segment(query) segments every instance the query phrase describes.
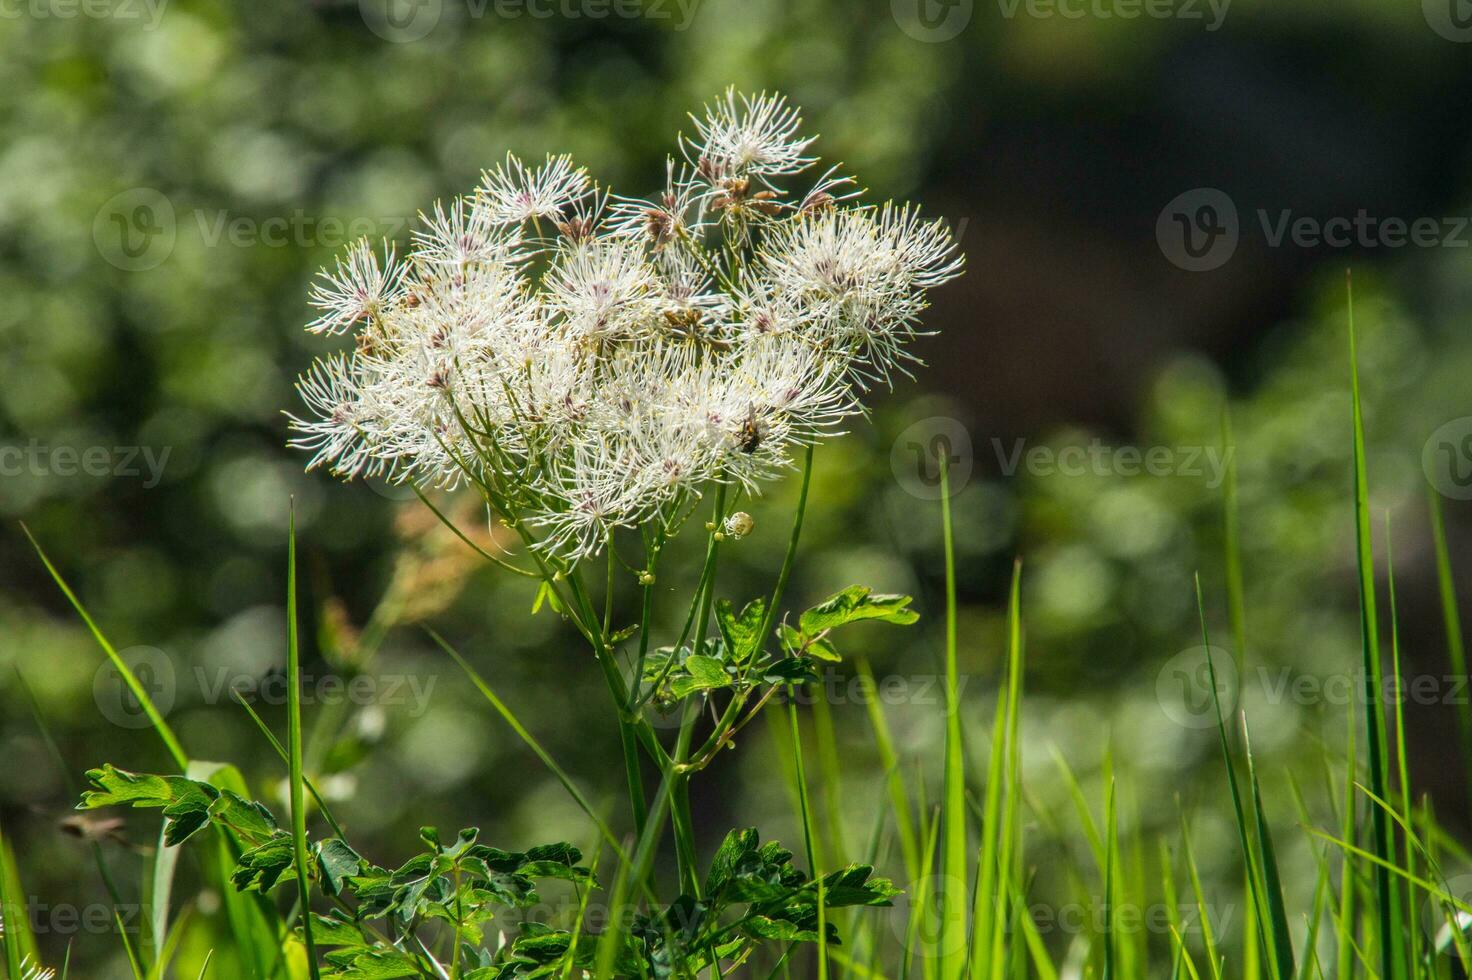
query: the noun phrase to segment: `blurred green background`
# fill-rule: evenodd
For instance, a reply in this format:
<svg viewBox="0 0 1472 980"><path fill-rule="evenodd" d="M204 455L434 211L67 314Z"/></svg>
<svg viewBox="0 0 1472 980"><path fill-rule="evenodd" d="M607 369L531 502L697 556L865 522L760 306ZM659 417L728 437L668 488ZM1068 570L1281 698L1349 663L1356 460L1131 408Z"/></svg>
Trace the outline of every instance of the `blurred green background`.
<svg viewBox="0 0 1472 980"><path fill-rule="evenodd" d="M387 864L409 852L419 825L471 826L505 848L593 835L560 789L418 628L428 622L458 644L575 778L621 817L617 737L602 682L568 627L532 608L532 588L474 564L400 490L334 483L284 446L295 375L332 344L302 333L310 276L358 234L404 241L420 208L465 191L504 153L570 152L623 194L649 193L687 113L726 87L781 89L803 108L820 154L859 173L874 199L908 197L955 224L969 272L937 297L921 352L932 365L878 399L872 425L821 451L793 605L854 582L917 595L920 627L861 631L856 646L897 694L885 706L905 757L938 793L940 518L915 445L955 454L967 728L983 760L1001 648L1001 604L1014 555L1023 556L1028 653L1025 773L1044 846L1079 852L1075 821L1041 819L1071 806L1051 753L1064 755L1100 808L1105 751L1113 749L1126 828L1171 828L1175 793L1209 830L1196 836L1203 865L1230 869L1235 845L1219 800L1214 737L1187 708L1198 629L1190 579L1200 571L1218 644L1230 647L1223 583L1222 417L1229 404L1236 441L1249 667L1238 686L1268 778L1316 774L1321 743L1341 744L1349 706L1333 696L1283 697L1280 678L1352 676L1358 661L1343 270L1354 268L1375 514L1393 525L1402 643L1411 674L1447 675L1427 520L1427 479L1441 487L1456 570L1471 577L1472 493L1460 478L1472 463L1472 231L1472 37L1440 2L1236 0L1223 10L1187 0L1132 18L1130 1L677 0L468 3L464 0L0 1L0 817L25 870L34 923L51 958L71 943L88 978L121 968L112 940L56 919L105 897L81 833L104 834L104 852L127 890L157 827L145 813L114 829L66 823L82 771L102 763L164 771L167 761L19 530L26 522L118 647L141 659L192 756L234 762L281 813L282 766L226 690L283 668L287 500L296 501L312 675L368 678L370 696L306 710L343 721L342 738L319 743L314 771L367 857ZM798 836L775 756L759 726L692 791L705 845L745 824L794 844ZM832 713L845 777L818 801L862 855L884 790L868 726L842 665L814 709ZM1450 825L1468 826L1451 704L1414 705L1412 775ZM751 506L758 530L731 550L733 599L752 592L779 563L794 491L786 485ZM1360 215L1436 222L1435 243L1397 243L1384 225L1345 244L1273 236L1284 214L1318 225ZM1171 229L1201 216L1201 188L1220 190L1236 212L1237 244L1195 272ZM1282 858L1289 887L1312 889L1311 855L1289 846ZM284 730L279 686L255 696L266 721ZM1166 450L1164 473L1134 472L1130 451ZM1041 853L1038 890L1064 887ZM1062 469L1071 445L1102 465Z"/></svg>

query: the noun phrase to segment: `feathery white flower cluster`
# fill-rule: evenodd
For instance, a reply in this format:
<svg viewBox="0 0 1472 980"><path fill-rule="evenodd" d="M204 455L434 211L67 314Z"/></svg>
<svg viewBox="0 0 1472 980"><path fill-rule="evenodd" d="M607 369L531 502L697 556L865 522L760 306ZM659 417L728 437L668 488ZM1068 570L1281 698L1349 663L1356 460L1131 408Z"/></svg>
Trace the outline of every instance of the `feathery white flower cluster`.
<svg viewBox="0 0 1472 980"><path fill-rule="evenodd" d="M612 197L563 155L533 168L510 156L470 195L427 214L406 258L359 243L314 288L311 299L321 314L307 329L330 334L356 330L356 351L321 359L298 385L311 414L293 419L294 445L314 453L311 466L440 488L471 480L503 515L539 531L545 550L570 562L600 550L614 529L653 523L672 532L711 481L736 482L749 491L790 464L794 449L834 432L844 419L863 412L860 394L905 367L929 290L960 274L962 262L948 231L908 205L859 206L852 180L830 170L801 198L790 197L780 181L812 166L797 110L778 95L743 96L729 91L695 119L696 137L681 141L684 161L669 159L664 189L651 201Z"/></svg>

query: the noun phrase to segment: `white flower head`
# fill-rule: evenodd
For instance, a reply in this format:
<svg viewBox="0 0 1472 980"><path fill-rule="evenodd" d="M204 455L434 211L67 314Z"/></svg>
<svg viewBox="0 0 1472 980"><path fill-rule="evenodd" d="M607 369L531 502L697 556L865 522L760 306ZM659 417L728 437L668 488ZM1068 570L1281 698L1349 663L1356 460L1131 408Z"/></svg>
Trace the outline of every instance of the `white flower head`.
<svg viewBox="0 0 1472 980"><path fill-rule="evenodd" d="M762 248L759 273L769 284L769 295L803 311L802 327L814 343L852 355L860 375L889 382L891 370L914 358L904 348L918 333L918 316L926 307L925 292L960 274L962 262L950 233L940 221L924 222L915 209L887 204L880 208L825 209L798 216L797 220L777 227Z"/></svg>
<svg viewBox="0 0 1472 980"><path fill-rule="evenodd" d="M542 165L533 169L528 167L512 154L508 154L504 163L485 173L478 193L477 204L484 209L485 220L497 225L518 225L538 219L559 220L567 208L579 200L589 191L591 184L585 168L574 165L570 155L548 156Z"/></svg>
<svg viewBox="0 0 1472 980"><path fill-rule="evenodd" d="M700 233L702 218L702 190L687 166L678 167L674 158L667 158L665 187L653 201L633 198L617 198L610 210L610 231L615 235L645 243L653 250L662 250L673 242L686 241Z"/></svg>
<svg viewBox="0 0 1472 980"><path fill-rule="evenodd" d="M556 257L544 280L546 307L578 341L595 342L651 337L659 322L659 281L642 250L621 240L602 240L581 248L565 251Z"/></svg>
<svg viewBox="0 0 1472 980"><path fill-rule="evenodd" d="M798 136L801 120L800 112L781 95L762 93L756 96L740 94L729 87L724 95L705 107L703 116L690 115L699 137L686 141L686 152L699 172L710 181L755 176L767 177L797 173L815 162L803 154L814 140Z"/></svg>
<svg viewBox="0 0 1472 980"><path fill-rule="evenodd" d="M516 250L521 240L520 225L493 224L486 209L476 207L472 199L457 199L447 208L437 201L431 214L419 216L423 227L414 233L416 262L440 272L453 273L476 263L519 261L521 257Z"/></svg>
<svg viewBox="0 0 1472 980"><path fill-rule="evenodd" d="M322 313L306 327L310 332L337 334L375 316L397 299L401 292L404 269L397 261L392 246L384 245L384 257L381 263L367 239L353 243L344 257L338 259L334 272L323 270L311 291L310 303Z"/></svg>

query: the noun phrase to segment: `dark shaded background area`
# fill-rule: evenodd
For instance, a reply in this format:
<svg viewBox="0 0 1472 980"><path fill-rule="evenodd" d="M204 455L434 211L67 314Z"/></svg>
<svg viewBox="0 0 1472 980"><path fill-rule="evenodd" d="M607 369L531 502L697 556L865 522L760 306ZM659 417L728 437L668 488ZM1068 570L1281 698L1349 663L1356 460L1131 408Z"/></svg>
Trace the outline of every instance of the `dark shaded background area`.
<svg viewBox="0 0 1472 980"><path fill-rule="evenodd" d="M1201 570L1221 620L1221 487L1199 478L1004 472L996 445L1220 447L1222 406L1230 402L1238 445L1250 661L1316 675L1352 669L1357 657L1342 270L1355 269L1376 510L1395 522L1403 637L1411 670L1445 672L1419 460L1430 432L1472 412L1472 230L1442 247L1273 247L1257 217L1468 217L1472 44L1449 40L1415 4L1235 1L1217 31L1196 20L1040 17L978 2L953 38L927 42L904 4L703 0L686 23L668 3L635 18L500 16L447 0L434 30L417 40L381 36L374 2L173 2L151 24L126 18L61 17L42 4L0 21L0 446L145 447L170 452L156 487L137 474L65 475L53 464L0 478L0 815L40 896L81 906L101 895L82 845L59 830L83 769L109 761L135 770L166 765L150 733L110 722L98 654L16 528L25 520L118 647L162 650L176 674L171 719L195 757L232 760L279 807L277 761L238 708L209 701L196 677L264 677L282 664L286 499L296 499L315 670L435 679L425 703L353 706L318 748L317 771L377 860L402 852L420 824L479 825L507 847L586 832L575 811L417 628L428 621L459 643L560 760L601 798L617 795L617 746L598 678L551 615L528 616L530 590L474 566L393 488L337 485L283 447L294 376L331 345L302 334L310 276L346 242L323 221L367 221L375 236L407 237L406 220L435 199L464 192L504 153L570 152L625 194L653 188L685 114L727 86L779 88L804 107L820 153L857 171L876 198L909 197L956 224L969 273L937 297L922 372L881 399L873 425L822 454L797 595L811 599L856 580L917 595L926 623L901 638L876 629L858 643L879 670L916 678L934 669L940 543L934 505L909 495L890 450L914 421L945 416L970 430L972 476L957 500L972 734L984 736L999 651L999 604L1014 554L1025 554L1037 794L1056 797L1048 744L1094 781L1102 745L1122 744L1145 804L1165 791L1190 796L1211 743L1171 723L1158 700L1160 665L1195 642L1190 576ZM694 792L708 837L739 821L791 838L790 811L759 733ZM1206 272L1178 269L1156 236L1164 207L1193 188L1218 188L1236 204L1242 240L1228 261ZM1263 755L1284 769L1314 766L1304 747L1342 729L1342 706L1258 703L1243 685ZM174 244L150 269L119 268L111 201L143 187L173 210ZM1455 824L1465 786L1449 756L1454 714L1439 704L1412 713L1415 776ZM879 782L859 705L832 704L853 774L845 800L824 800L865 834ZM768 577L780 551L792 487L752 506L760 531L736 554L734 594ZM894 710L906 757L934 763L940 724L918 697ZM108 857L125 879L155 825L132 815ZM1455 563L1467 577L1468 503L1445 499ZM305 229L281 245L258 239L283 218ZM17 676L23 675L61 757L50 752ZM112 945L82 937L79 956L110 957ZM355 637L385 634L372 663ZM1140 824L1176 819L1138 805Z"/></svg>

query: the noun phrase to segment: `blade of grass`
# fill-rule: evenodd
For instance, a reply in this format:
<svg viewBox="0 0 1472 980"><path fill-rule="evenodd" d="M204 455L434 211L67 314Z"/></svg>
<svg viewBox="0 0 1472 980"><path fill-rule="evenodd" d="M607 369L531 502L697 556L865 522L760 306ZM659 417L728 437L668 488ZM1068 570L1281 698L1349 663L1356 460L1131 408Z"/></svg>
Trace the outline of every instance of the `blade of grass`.
<svg viewBox="0 0 1472 980"><path fill-rule="evenodd" d="M1074 805L1090 851L1097 867L1102 869L1105 862L1104 842L1090 809L1087 799L1075 774L1056 746L1050 745L1050 750Z"/></svg>
<svg viewBox="0 0 1472 980"><path fill-rule="evenodd" d="M1435 552L1439 595L1449 660L1455 676L1463 678L1468 676L1463 634L1457 602L1457 596L1443 518L1441 498L1433 488L1428 487L1427 491L1432 535ZM1467 698L1459 698L1456 713L1463 772L1472 768L1472 705ZM1472 781L1467 781L1469 796L1472 796Z"/></svg>
<svg viewBox="0 0 1472 980"><path fill-rule="evenodd" d="M802 747L802 735L794 696L789 696L788 705L795 784L800 807L801 824L810 874L817 887L818 940L817 944L818 970L819 980L826 980L828 972L826 930L825 900L822 871L819 866L814 843L815 838Z"/></svg>
<svg viewBox="0 0 1472 980"><path fill-rule="evenodd" d="M288 751L274 735L264 721L238 691L232 692L236 701L246 712L258 729L267 740L283 763L290 763ZM335 818L330 808L310 778L304 778L305 785L334 834L338 839L346 839L346 834Z"/></svg>
<svg viewBox="0 0 1472 980"><path fill-rule="evenodd" d="M600 937L596 950L596 977L600 980L613 976L622 942L623 927L627 918L629 882L639 883L648 881L665 818L668 812L675 775L672 766L666 766L659 785L651 801L644 830L635 843L631 862L620 862L610 905L611 915L610 921Z"/></svg>
<svg viewBox="0 0 1472 980"><path fill-rule="evenodd" d="M171 757L181 772L187 768L189 760L176 736L159 711L147 691L127 663L122 659L23 522L21 528L52 578L68 600L142 707L153 729L164 743Z"/></svg>
<svg viewBox="0 0 1472 980"><path fill-rule="evenodd" d="M125 952L130 970L136 980L144 980L145 974L144 968L132 943L128 938L127 929L119 913L115 909L114 918L118 935ZM16 974L19 976L24 980L24 974Z"/></svg>
<svg viewBox="0 0 1472 980"><path fill-rule="evenodd" d="M1240 523L1236 451L1229 404L1223 407L1221 422L1225 471L1223 487L1223 516L1225 575L1229 614L1234 646L1234 654L1239 677L1243 673L1246 652L1244 584L1240 547Z"/></svg>
<svg viewBox="0 0 1472 980"><path fill-rule="evenodd" d="M1364 424L1359 381L1357 348L1351 279L1347 275L1348 337L1350 360L1356 550L1359 583L1364 687L1371 785L1377 796L1387 797L1388 769L1386 729L1381 697L1384 688L1380 652L1368 494ZM1386 866L1394 853L1389 824L1383 812L1371 810L1374 853L1381 859L1375 866L1377 911L1381 968L1384 980L1404 980L1406 967L1398 887L1393 886Z"/></svg>
<svg viewBox="0 0 1472 980"><path fill-rule="evenodd" d="M933 940L920 938L934 936L934 931L926 925L931 913L930 888L935 879L933 872L940 829L941 818L938 809L928 822L922 854L921 876L912 883L914 893L911 898L904 942L905 952L901 962L900 980L906 980L916 952L923 954L921 958L923 976L928 980L935 975L935 958L933 948L923 948L921 944L931 944Z"/></svg>
<svg viewBox="0 0 1472 980"><path fill-rule="evenodd" d="M1443 887L1403 868L1393 861L1384 861L1372 853L1340 839L1318 828L1308 827L1307 832L1386 870L1430 895L1464 913L1472 915L1472 906L1453 895Z"/></svg>
<svg viewBox="0 0 1472 980"><path fill-rule="evenodd" d="M1337 917L1340 923L1336 956L1336 976L1347 977L1351 975L1353 954L1352 933L1356 916L1356 899L1355 882L1358 875L1350 853L1344 852L1342 858L1339 906ZM1358 838L1357 813L1357 802L1354 792L1355 773L1357 768L1357 742L1355 713L1352 704L1347 714L1347 749L1345 791L1341 821L1341 834L1346 841L1354 841Z"/></svg>
<svg viewBox="0 0 1472 980"><path fill-rule="evenodd" d="M1242 717L1243 741L1248 773L1251 799L1255 817L1262 883L1269 914L1275 975L1283 980L1290 980L1295 974L1294 956L1274 845L1264 810L1245 713Z"/></svg>
<svg viewBox="0 0 1472 980"><path fill-rule="evenodd" d="M1018 921L1034 973L1041 980L1059 980L1059 973L1052 961L1035 921L1026 908L1022 893L1015 888L1015 883L1008 881L1008 887L1011 891L1010 898L1013 905L1019 910Z"/></svg>
<svg viewBox="0 0 1472 980"><path fill-rule="evenodd" d="M1114 901L1115 879L1118 847L1115 805L1115 783L1111 777L1106 800L1105 832L1106 838L1105 852L1103 930L1103 963L1101 975L1102 980L1116 980L1116 938L1114 932Z"/></svg>
<svg viewBox="0 0 1472 980"><path fill-rule="evenodd" d="M522 741L550 771L580 808L594 823L603 839L610 845L621 860L630 860L606 822L577 787L570 776L552 757L539 741L522 724L516 716L495 693L484 679L454 647L434 630L426 629L427 633L438 646L455 661L485 699Z"/></svg>
<svg viewBox="0 0 1472 980"><path fill-rule="evenodd" d="M301 919L309 972L311 980L320 980L311 916L306 804L304 783L301 696L301 672L297 598L295 513L293 504L289 518L287 586L288 720L289 787L294 855L302 914Z"/></svg>
<svg viewBox="0 0 1472 980"><path fill-rule="evenodd" d="M29 924L25 906L12 900L12 893L18 880L12 853L1 829L0 832L0 927L0 944L3 944L8 978L22 978L21 965L24 958L23 950L29 939Z"/></svg>
<svg viewBox="0 0 1472 980"><path fill-rule="evenodd" d="M941 973L943 980L963 980L967 967L966 911L968 854L964 775L964 755L960 714L957 654L957 601L954 541L947 461L943 453L940 459L940 481L945 573L945 700L946 714L944 754L943 815L944 840L943 869L946 887L941 897L942 962Z"/></svg>
<svg viewBox="0 0 1472 980"><path fill-rule="evenodd" d="M1248 897L1253 911L1254 927L1262 934L1267 934L1266 911L1260 891L1258 868L1250 841L1251 837L1230 747L1224 715L1221 705L1214 663L1209 654L1211 648L1199 575L1195 579L1197 603L1202 632L1203 648L1208 652L1206 657L1216 716L1219 741L1225 766L1239 841L1246 872ZM1246 945L1250 957L1256 943L1253 933L1249 931ZM1249 961L1244 967L1244 975L1250 975L1254 972Z"/></svg>
<svg viewBox="0 0 1472 980"><path fill-rule="evenodd" d="M1178 952L1178 967L1183 966L1193 980L1201 980L1200 975L1186 947L1183 937L1176 927L1172 926L1171 933ZM1179 976L1178 969L1172 976Z"/></svg>
<svg viewBox="0 0 1472 980"><path fill-rule="evenodd" d="M1192 846L1186 819L1184 813L1180 815L1183 856L1197 907L1202 935L1203 948L1207 957L1211 980L1222 980L1221 966L1222 960L1216 944L1214 925L1211 920L1199 871Z"/></svg>
<svg viewBox="0 0 1472 980"><path fill-rule="evenodd" d="M164 829L161 825L149 875L146 879L145 906L148 911L150 929L147 947L152 957L153 969L158 969L162 961L163 952L168 934L168 921L174 877L180 852L178 846L168 847L164 840Z"/></svg>
<svg viewBox="0 0 1472 980"><path fill-rule="evenodd" d="M821 782L828 840L823 850L835 867L845 866L850 860L842 818L844 812L840 763L838 757L837 742L831 710L827 698L821 696L813 699L811 706L818 764L818 772Z"/></svg>
<svg viewBox="0 0 1472 980"><path fill-rule="evenodd" d="M859 657L855 662L864 688L864 700L882 766L885 772L889 796L906 871L912 881L919 878L920 854L909 796L891 733L872 670L866 658Z"/></svg>
<svg viewBox="0 0 1472 980"><path fill-rule="evenodd" d="M1000 980L1005 966L1003 943L1008 894L999 884L1009 881L1018 849L1014 847L1018 826L1017 814L1020 795L1020 752L1018 737L1023 664L1020 603L1021 574L1021 560L1014 562L1008 601L1008 651L1005 683L994 732L992 767L988 775L988 807L983 824L983 855L980 862L982 881L978 887L973 918L974 944L971 975L980 979L982 965L990 962L992 980ZM980 940L989 919L991 934L983 947ZM1000 788L1000 807L992 799L992 787Z"/></svg>
<svg viewBox="0 0 1472 980"><path fill-rule="evenodd" d="M1392 658L1393 708L1397 780L1401 810L1399 822L1404 828L1404 859L1407 869L1413 870L1415 866L1414 842L1410 827L1412 818L1411 793L1405 731L1404 700L1402 693L1402 674L1391 518L1387 510L1385 518L1386 561ZM1403 893L1407 922L1408 955L1412 964L1420 959L1420 932L1414 924L1415 904L1412 892L1408 887Z"/></svg>
<svg viewBox="0 0 1472 980"><path fill-rule="evenodd" d="M1001 957L993 944L994 924L1005 917L997 892L997 853L1000 846L1000 815L1005 787L1007 715L1007 689L1004 683L998 690L983 807L980 815L982 842L978 857L977 881L972 912L972 927L971 974L976 977L984 976Z"/></svg>

